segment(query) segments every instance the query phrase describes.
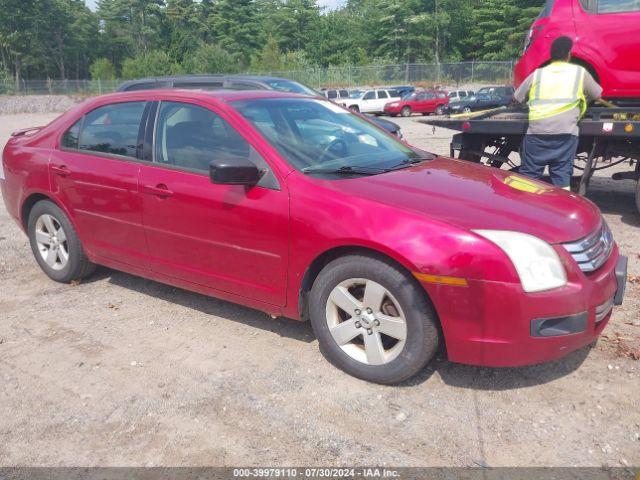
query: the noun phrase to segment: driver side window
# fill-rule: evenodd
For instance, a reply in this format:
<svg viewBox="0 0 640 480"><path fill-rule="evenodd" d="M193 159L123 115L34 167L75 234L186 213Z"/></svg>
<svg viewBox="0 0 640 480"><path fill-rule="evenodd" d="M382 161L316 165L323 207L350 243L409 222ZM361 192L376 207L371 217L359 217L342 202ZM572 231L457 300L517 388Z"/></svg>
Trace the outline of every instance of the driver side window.
<svg viewBox="0 0 640 480"><path fill-rule="evenodd" d="M373 91L369 91L364 95L363 100L374 100L375 98L375 92Z"/></svg>
<svg viewBox="0 0 640 480"><path fill-rule="evenodd" d="M155 159L157 163L173 166L196 172L208 174L210 162L215 159L222 159L230 161L255 157L257 154L249 144L226 121L210 110L194 105L162 101L156 126Z"/></svg>

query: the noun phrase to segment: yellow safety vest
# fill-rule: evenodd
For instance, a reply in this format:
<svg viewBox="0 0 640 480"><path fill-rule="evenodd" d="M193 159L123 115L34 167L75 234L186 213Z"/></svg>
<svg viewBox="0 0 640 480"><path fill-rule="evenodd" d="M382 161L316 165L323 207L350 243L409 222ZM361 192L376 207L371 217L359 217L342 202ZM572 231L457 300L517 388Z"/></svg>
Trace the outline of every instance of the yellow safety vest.
<svg viewBox="0 0 640 480"><path fill-rule="evenodd" d="M583 67L565 62L554 62L547 66L536 70L529 95L529 121L541 120L555 116L576 107L580 107L581 117L586 112L587 102L584 93L584 78L586 71Z"/></svg>

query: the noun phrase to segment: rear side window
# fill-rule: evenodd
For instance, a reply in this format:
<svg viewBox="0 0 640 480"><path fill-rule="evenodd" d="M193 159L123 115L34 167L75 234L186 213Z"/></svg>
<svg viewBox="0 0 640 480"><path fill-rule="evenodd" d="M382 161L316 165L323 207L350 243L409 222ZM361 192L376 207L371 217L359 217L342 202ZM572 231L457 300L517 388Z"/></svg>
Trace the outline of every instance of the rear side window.
<svg viewBox="0 0 640 480"><path fill-rule="evenodd" d="M81 150L93 151L129 157L136 158L139 130L146 103L142 102L127 102L100 107L88 113L85 117L82 129L79 136L78 147Z"/></svg>
<svg viewBox="0 0 640 480"><path fill-rule="evenodd" d="M210 164L214 159L218 160L222 159L232 162L239 159L248 159L257 165L261 163L257 158L257 153L237 131L223 119L215 113L207 109L194 105L175 102L161 102L156 128L155 161L161 164L169 165L200 173L208 173Z"/></svg>
<svg viewBox="0 0 640 480"><path fill-rule="evenodd" d="M349 98L349 94L347 90L340 90L339 95L340 98Z"/></svg>
<svg viewBox="0 0 640 480"><path fill-rule="evenodd" d="M380 90L379 92L378 90L378 98L381 99L385 99L389 98L389 96L386 91L384 91Z"/></svg>
<svg viewBox="0 0 640 480"><path fill-rule="evenodd" d="M613 13L619 13L636 11L640 11L640 0L598 0L597 12L600 14Z"/></svg>
<svg viewBox="0 0 640 480"><path fill-rule="evenodd" d="M74 149L78 149L79 143L79 136L82 118L79 120L64 133L61 143L62 147L67 148Z"/></svg>
<svg viewBox="0 0 640 480"><path fill-rule="evenodd" d="M338 98L337 97L337 91L333 90L329 90L327 94L327 98L332 99Z"/></svg>
<svg viewBox="0 0 640 480"><path fill-rule="evenodd" d="M583 9L587 12L592 13L596 13L597 11L597 0L580 0L581 5Z"/></svg>
<svg viewBox="0 0 640 480"><path fill-rule="evenodd" d="M364 95L363 100L371 100L376 98L375 96L375 92L373 91L369 91Z"/></svg>

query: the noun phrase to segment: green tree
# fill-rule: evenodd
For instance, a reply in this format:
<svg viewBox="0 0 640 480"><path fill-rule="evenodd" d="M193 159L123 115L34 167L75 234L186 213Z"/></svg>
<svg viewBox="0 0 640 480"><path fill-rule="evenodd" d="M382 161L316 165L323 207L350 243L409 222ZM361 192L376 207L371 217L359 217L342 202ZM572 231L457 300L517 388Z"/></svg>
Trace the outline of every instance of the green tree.
<svg viewBox="0 0 640 480"><path fill-rule="evenodd" d="M195 52L187 57L183 63L183 68L186 73L197 74L236 73L241 70L241 66L236 57L218 45L212 44L202 44Z"/></svg>
<svg viewBox="0 0 640 480"><path fill-rule="evenodd" d="M124 60L122 70L122 77L125 79L133 79L151 76L163 76L181 73L181 67L164 51L155 50L143 53L133 58L128 58Z"/></svg>
<svg viewBox="0 0 640 480"><path fill-rule="evenodd" d="M110 60L106 58L101 58L96 60L92 63L90 68L91 78L95 80L112 80L116 79L116 71L114 66Z"/></svg>
<svg viewBox="0 0 640 480"><path fill-rule="evenodd" d="M221 47L234 54L238 54L242 63L248 65L253 54L259 49L261 33L261 26L258 20L258 9L254 0L219 0L215 5L208 26L211 30L217 42Z"/></svg>

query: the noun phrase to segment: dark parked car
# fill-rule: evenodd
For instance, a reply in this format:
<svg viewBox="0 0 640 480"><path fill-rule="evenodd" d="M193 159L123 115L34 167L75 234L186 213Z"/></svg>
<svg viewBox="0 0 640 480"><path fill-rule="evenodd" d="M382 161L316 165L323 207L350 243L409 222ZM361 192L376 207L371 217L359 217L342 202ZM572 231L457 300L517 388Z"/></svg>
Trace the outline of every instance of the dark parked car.
<svg viewBox="0 0 640 480"><path fill-rule="evenodd" d="M246 75L185 75L181 76L153 77L127 81L118 86L117 92L125 92L155 89L173 88L199 90L217 90L221 89L238 90L273 90L308 95L326 97L323 94L298 82L284 78L264 76ZM366 115L369 119L393 135L402 138L401 127L395 123Z"/></svg>
<svg viewBox="0 0 640 480"><path fill-rule="evenodd" d="M185 75L187 76L153 77L128 81L121 84L118 88L117 92L123 92L163 88L197 89L210 90L224 89L241 90L275 90L310 95L320 95L320 93L300 83L285 78L262 76L240 75Z"/></svg>
<svg viewBox="0 0 640 480"><path fill-rule="evenodd" d="M477 94L490 95L494 95L499 96L504 99L505 104L510 104L513 100L513 96L515 92L514 88L511 86L490 86L488 87L484 87L478 90Z"/></svg>
<svg viewBox="0 0 640 480"><path fill-rule="evenodd" d="M446 113L452 114L467 113L509 105L512 101L498 95L479 93L462 100L450 103L446 109Z"/></svg>
<svg viewBox="0 0 640 480"><path fill-rule="evenodd" d="M413 94L416 90L416 88L412 86L396 86L394 87L389 87L392 89L398 92L400 97L403 98L408 95Z"/></svg>

